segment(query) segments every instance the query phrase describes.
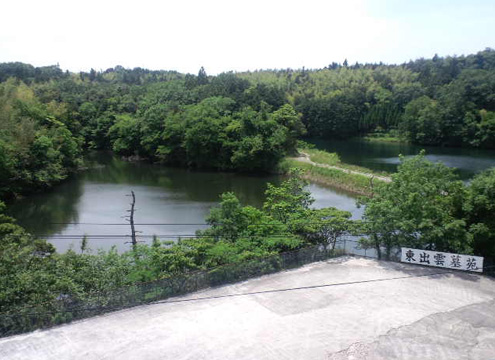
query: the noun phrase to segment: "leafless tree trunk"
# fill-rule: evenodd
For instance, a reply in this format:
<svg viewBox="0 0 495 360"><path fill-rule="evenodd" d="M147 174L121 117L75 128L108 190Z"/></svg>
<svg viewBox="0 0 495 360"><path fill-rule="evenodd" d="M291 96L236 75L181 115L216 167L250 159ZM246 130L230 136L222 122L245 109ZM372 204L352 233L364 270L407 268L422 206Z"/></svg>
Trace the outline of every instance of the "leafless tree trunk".
<svg viewBox="0 0 495 360"><path fill-rule="evenodd" d="M137 242L135 227L134 223L135 203L135 195L133 191L131 191L131 195L126 195L132 197L131 208L131 209L126 211L130 213L130 215L126 216L127 220L130 224L131 228L131 241L133 249L134 250L136 250Z"/></svg>

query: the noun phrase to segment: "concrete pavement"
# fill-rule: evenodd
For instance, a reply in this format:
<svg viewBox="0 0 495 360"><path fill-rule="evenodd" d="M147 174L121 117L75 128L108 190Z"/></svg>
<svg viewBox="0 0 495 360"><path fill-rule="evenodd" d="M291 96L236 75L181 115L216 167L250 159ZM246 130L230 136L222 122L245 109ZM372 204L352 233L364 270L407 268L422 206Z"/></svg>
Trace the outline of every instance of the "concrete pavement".
<svg viewBox="0 0 495 360"><path fill-rule="evenodd" d="M199 292L160 303L124 310L42 331L0 339L0 359L120 359L209 359L413 359L495 359L495 280L474 274L452 273L439 269L350 257L344 257L240 283Z"/></svg>

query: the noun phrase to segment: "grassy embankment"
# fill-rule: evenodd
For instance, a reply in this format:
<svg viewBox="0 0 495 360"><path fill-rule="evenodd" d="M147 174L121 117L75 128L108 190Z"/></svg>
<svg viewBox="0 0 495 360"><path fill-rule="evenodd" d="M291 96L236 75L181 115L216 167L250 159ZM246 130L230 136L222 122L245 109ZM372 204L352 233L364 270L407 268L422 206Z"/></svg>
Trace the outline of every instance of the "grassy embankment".
<svg viewBox="0 0 495 360"><path fill-rule="evenodd" d="M381 172L375 172L369 169L357 166L342 163L336 153L330 153L320 150L303 148L305 149L299 149L299 153L303 156L296 158L286 158L281 166L285 169L296 167L303 169L305 172L303 177L311 181L325 185L328 185L362 195L371 196L374 188L381 185L389 180L388 174Z"/></svg>
<svg viewBox="0 0 495 360"><path fill-rule="evenodd" d="M407 143L407 142L399 138L391 136L382 136L378 137L370 136L365 136L361 138L365 140L366 141L373 142L392 143Z"/></svg>
<svg viewBox="0 0 495 360"><path fill-rule="evenodd" d="M363 139L366 141L372 142L393 143L401 143L405 144L409 142L405 139L406 138L401 137L397 131L390 131L388 132L376 132L370 133L365 136L364 136L359 139Z"/></svg>

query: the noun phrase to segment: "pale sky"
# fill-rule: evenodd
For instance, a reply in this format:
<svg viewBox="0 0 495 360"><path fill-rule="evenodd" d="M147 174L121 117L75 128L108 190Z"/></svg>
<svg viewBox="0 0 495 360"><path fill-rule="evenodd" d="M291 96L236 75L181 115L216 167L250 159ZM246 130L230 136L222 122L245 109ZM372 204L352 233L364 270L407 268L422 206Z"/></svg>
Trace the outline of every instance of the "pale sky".
<svg viewBox="0 0 495 360"><path fill-rule="evenodd" d="M2 12L0 23L0 62L20 61L38 66L58 64L64 70L77 71L102 70L119 65L130 68L138 67L196 73L202 65L210 75L225 71L238 71L273 68L321 68L333 62L341 63L347 58L350 64L370 62L399 63L422 57L429 58L436 53L442 56L474 53L487 47L495 48L495 0L296 0L184 0L178 1L130 0L5 0L1 6Z"/></svg>

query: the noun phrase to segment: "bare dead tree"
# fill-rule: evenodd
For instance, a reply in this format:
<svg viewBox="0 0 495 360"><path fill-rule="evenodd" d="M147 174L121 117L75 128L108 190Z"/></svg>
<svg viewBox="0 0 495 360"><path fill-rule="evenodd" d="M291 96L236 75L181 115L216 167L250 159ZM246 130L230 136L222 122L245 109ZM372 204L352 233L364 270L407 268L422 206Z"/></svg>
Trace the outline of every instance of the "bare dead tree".
<svg viewBox="0 0 495 360"><path fill-rule="evenodd" d="M126 196L132 196L131 209L126 211L130 213L131 214L125 217L127 221L129 221L131 229L131 242L134 250L136 250L137 243L136 232L134 222L135 204L135 196L134 191L131 191L131 194Z"/></svg>

